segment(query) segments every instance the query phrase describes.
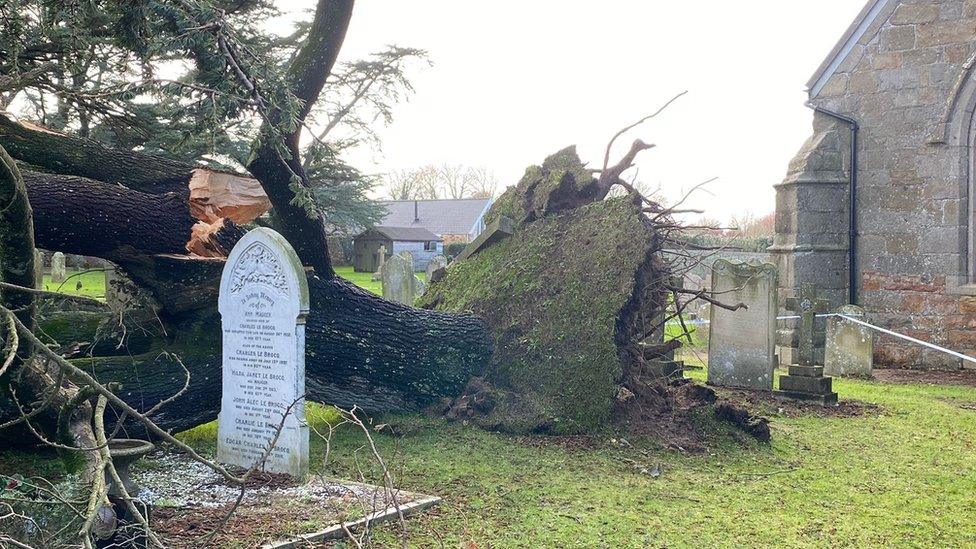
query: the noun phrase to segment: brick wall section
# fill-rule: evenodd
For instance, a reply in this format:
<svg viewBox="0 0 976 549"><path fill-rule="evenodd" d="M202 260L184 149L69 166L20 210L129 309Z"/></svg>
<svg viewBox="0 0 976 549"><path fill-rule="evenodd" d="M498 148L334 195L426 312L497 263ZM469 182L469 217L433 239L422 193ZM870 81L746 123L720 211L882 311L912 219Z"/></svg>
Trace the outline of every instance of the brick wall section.
<svg viewBox="0 0 976 549"><path fill-rule="evenodd" d="M969 216L970 114L976 103L976 91L969 91L965 82L972 77L965 65L972 59L976 42L976 0L890 0L889 5L812 102L819 106L852 117L860 123L857 215L859 230L857 249L859 304L866 308L871 320L891 329L965 353L976 353L976 298L963 295L968 280ZM962 367L961 361L884 338L876 345L879 363L899 366Z"/></svg>

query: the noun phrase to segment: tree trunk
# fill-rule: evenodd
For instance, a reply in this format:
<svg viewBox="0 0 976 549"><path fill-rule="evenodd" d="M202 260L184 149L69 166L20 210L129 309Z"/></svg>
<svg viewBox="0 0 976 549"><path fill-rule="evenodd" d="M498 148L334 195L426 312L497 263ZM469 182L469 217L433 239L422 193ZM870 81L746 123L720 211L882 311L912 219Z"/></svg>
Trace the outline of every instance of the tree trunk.
<svg viewBox="0 0 976 549"><path fill-rule="evenodd" d="M248 169L261 183L274 208L274 213L283 234L294 247L303 264L313 266L322 277L334 277L329 254L325 228L321 215L302 202L305 198L301 194L311 195L311 187L301 161L299 143L303 126L282 119L282 113L276 110L264 121L257 149ZM354 0L319 0L308 38L289 67L288 77L291 93L302 102L301 111L295 115L298 121L303 122L316 101L335 63L351 18ZM281 133L283 127L294 126L289 133Z"/></svg>
<svg viewBox="0 0 976 549"><path fill-rule="evenodd" d="M306 325L306 386L309 400L346 407L358 406L370 413L419 410L460 393L471 378L480 374L492 351L492 344L481 318L422 310L383 300L338 278L322 279L312 274L309 278L310 310ZM171 341L158 340L140 355L130 356L125 348L116 356L74 359L78 366L95 372L102 382L119 382L122 388L116 393L133 407L144 410L180 391L186 379L183 364L190 373L190 388L184 395L162 408L153 419L165 430L181 431L216 418L220 404L221 387L220 316L212 309L196 311L168 329L176 335ZM52 331L51 336L75 335L72 330Z"/></svg>
<svg viewBox="0 0 976 549"><path fill-rule="evenodd" d="M121 382L120 397L143 411L180 390L184 380L183 369L175 359L160 353L165 350L179 357L191 373L190 387L184 396L162 408L155 419L164 429L182 430L217 417L221 388L220 323L215 304L224 259L195 257L179 251L193 223L184 201L172 195L152 195L77 177L32 173L27 176L29 197L34 207L39 247L106 258L119 264L137 284L150 290L159 302L170 338L158 338L135 357L121 351L115 356L75 359L97 372L100 380ZM337 277L325 277L309 274L311 308L306 326L306 379L310 399L348 407L354 405L371 412L416 410L460 393L470 378L479 375L492 353L492 340L481 318L428 311L388 302ZM94 338L63 327L64 323L93 325L89 317L75 323L60 317L60 330L51 330L51 335L91 342ZM99 353L114 346L96 344ZM58 340L63 347L73 342Z"/></svg>
<svg viewBox="0 0 976 549"><path fill-rule="evenodd" d="M169 254L185 254L190 252L203 257L224 257L245 232L229 220L218 219L212 224L195 219L191 214L190 205L186 198L175 193L148 194L125 187L79 177L23 171L24 180L33 208L42 214L36 217L34 230L37 240L44 243L43 248L121 261L134 255Z"/></svg>
<svg viewBox="0 0 976 549"><path fill-rule="evenodd" d="M133 154L127 151L107 148L94 141L70 136L23 122L16 122L0 114L0 140L11 156L23 162L59 173L81 176L113 184L123 184L134 190L155 194L171 192L179 194L188 193L188 183L195 165L155 156Z"/></svg>

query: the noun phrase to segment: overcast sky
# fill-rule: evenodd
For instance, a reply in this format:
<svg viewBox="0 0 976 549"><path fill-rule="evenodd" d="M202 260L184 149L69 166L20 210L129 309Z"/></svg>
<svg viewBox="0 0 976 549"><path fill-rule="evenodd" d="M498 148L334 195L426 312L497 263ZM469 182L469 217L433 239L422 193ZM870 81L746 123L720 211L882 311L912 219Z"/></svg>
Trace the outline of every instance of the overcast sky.
<svg viewBox="0 0 976 549"><path fill-rule="evenodd" d="M747 211L760 215L774 210L774 184L783 178L787 164L810 133L811 113L805 106L805 83L862 7L863 0L757 0L745 1L599 0L359 0L340 59L360 58L390 43L428 49L435 66L413 72L416 95L396 108L394 124L381 130L383 153L362 152L350 158L359 168L379 173L443 162L493 168L503 186L516 183L528 165L565 146L576 144L581 157L595 166L601 163L605 144L616 130L647 115L682 89L690 92L664 114L620 140L618 156L636 136L659 146L639 157L639 178L675 198L692 185L714 176L720 179L709 186L712 195L699 194L693 203L720 220ZM313 1L292 0L286 4L293 11L314 5Z"/></svg>

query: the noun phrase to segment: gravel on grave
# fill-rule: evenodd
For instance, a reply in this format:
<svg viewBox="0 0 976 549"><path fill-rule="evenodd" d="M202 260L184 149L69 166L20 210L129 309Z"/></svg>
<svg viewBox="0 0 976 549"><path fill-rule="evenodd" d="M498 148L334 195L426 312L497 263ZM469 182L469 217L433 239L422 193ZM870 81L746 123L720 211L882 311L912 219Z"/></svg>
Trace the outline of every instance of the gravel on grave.
<svg viewBox="0 0 976 549"><path fill-rule="evenodd" d="M235 501L240 493L240 488L229 483L217 472L185 455L161 450L157 450L144 458L133 467L132 478L141 488L139 498L151 505L167 507L190 508L198 507L209 508L221 507ZM385 490L381 487L312 476L308 482L299 484L286 475L279 475L258 473L249 481L241 505L267 505L282 499L292 502L321 503L366 503L371 507L383 508L387 506ZM399 491L396 498L403 503L413 500L414 494Z"/></svg>

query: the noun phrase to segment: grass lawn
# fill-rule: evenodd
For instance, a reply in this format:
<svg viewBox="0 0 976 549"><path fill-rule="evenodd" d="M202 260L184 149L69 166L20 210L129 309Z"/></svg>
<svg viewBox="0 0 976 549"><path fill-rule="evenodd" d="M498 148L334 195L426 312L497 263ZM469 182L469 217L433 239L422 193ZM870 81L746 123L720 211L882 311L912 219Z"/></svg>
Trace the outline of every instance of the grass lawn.
<svg viewBox="0 0 976 549"><path fill-rule="evenodd" d="M404 436L376 435L386 455L399 454L399 483L406 489L434 493L445 498L441 506L409 521L412 547L443 546L523 547L764 546L816 547L901 545L939 547L976 545L976 472L976 388L885 384L867 381L836 380L841 399L855 399L879 406L858 417L777 416L772 409L773 444L743 446L724 437L710 453L691 455L659 450L641 441L615 442L612 433L585 442L511 437L432 419L405 417L389 420ZM346 430L333 441L331 474L356 477L355 454L362 458L362 436ZM188 439L205 449L212 447L213 425L188 433ZM324 454L324 445L313 439L313 463ZM379 532L381 542L393 544L392 529ZM641 471L657 465L663 470L658 478Z"/></svg>
<svg viewBox="0 0 976 549"><path fill-rule="evenodd" d="M355 272L353 266L334 267L337 274L360 287L378 295L382 295L382 285L381 281L376 281L372 280L373 273L363 273Z"/></svg>
<svg viewBox="0 0 976 549"><path fill-rule="evenodd" d="M378 295L382 295L382 285L381 281L376 281L372 280L373 273L363 273L355 272L353 266L342 266L334 268L337 274L360 287ZM426 273L419 272L415 274L422 280L426 280Z"/></svg>
<svg viewBox="0 0 976 549"><path fill-rule="evenodd" d="M769 410L774 441L768 446L752 443L741 445L718 431L712 451L691 455L658 449L650 441L622 440L611 432L585 440L511 437L453 423L414 416L383 418L399 435L385 429L374 434L380 448L393 465L398 484L405 489L442 495L442 505L408 520L411 547L633 547L687 546L754 547L894 546L945 547L976 546L976 387L901 384L837 379L834 385L842 400L856 400L876 406L853 418L779 414L774 406ZM358 465L367 461L362 434L341 428L332 442L330 465L324 466L325 445L313 435L311 451L314 468L331 475L358 479ZM0 450L0 472L40 472L54 468L53 461ZM212 451L217 430L212 422L180 436L205 452ZM377 533L380 546L397 545L393 529L385 525ZM331 419L327 409L314 407L309 418L320 426ZM339 269L346 278L368 277ZM699 369L690 375L701 380L705 373ZM646 473L660 465L659 477Z"/></svg>
<svg viewBox="0 0 976 549"><path fill-rule="evenodd" d="M44 290L52 291L98 299L104 299L105 293L105 276L103 271L97 270L78 270L70 269L66 271L67 277L65 281L61 283L53 282L49 274L44 274ZM80 289L78 286L80 282Z"/></svg>

